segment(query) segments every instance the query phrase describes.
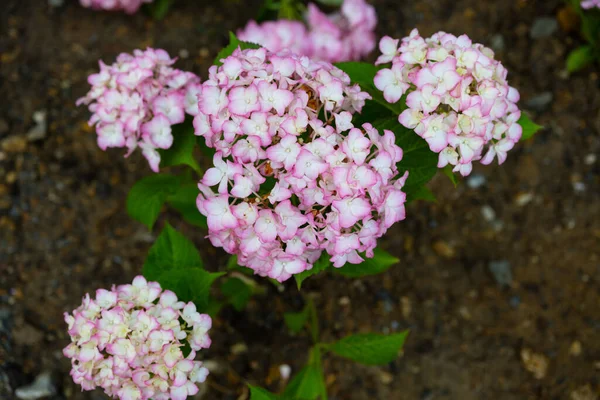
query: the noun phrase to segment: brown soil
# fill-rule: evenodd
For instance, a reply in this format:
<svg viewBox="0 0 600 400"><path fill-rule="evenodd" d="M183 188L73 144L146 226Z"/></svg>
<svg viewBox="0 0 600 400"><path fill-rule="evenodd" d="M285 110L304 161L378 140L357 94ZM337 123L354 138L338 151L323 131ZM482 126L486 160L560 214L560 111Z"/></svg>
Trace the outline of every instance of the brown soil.
<svg viewBox="0 0 600 400"><path fill-rule="evenodd" d="M569 77L564 70L565 57L580 41L565 25L544 38L532 39L529 30L540 17L556 17L563 5L557 0L379 0L375 2L381 21L379 31L399 38L416 25L425 36L439 30L467 34L475 40L497 48L497 54L510 71L509 80L522 94L522 107L546 128L530 142L519 144L503 166L477 167L471 180L455 189L445 177L437 177L431 184L439 202L410 204L406 220L390 231L382 246L401 258L401 264L380 276L355 281L326 274L309 280L303 292L314 297L320 313L324 341L354 332L412 330L403 357L385 367L363 367L328 355L325 362L330 399L496 399L596 399L600 386L600 94L597 70L589 69ZM69 364L60 351L68 343L61 314L78 306L83 293L115 283L125 283L138 273L154 236L127 216L123 203L133 181L151 172L139 154L125 160L119 151L101 152L95 144L95 135L86 125L88 111L73 104L87 89L86 76L95 70L98 58L111 62L118 53L146 46L161 47L176 55L185 49L190 55L176 65L204 76L218 49L227 43L226 31L237 29L256 13L258 1L178 1L165 20L156 23L141 13L134 16L92 12L71 1L61 8L50 8L44 0L3 0L0 15L0 263L0 399L12 399L11 389L27 384L42 371L51 371L58 393L53 399L102 399L102 392L81 393L68 376ZM307 355L310 342L306 335L290 336L283 323L282 312L300 309L303 300L291 281L283 294L261 280L269 295L253 299L245 313L224 309L213 329L214 346L203 356L218 367L212 374L205 399L246 399L243 379L276 390L280 385L277 368L285 362L297 372ZM203 243L202 234L171 218L174 224L196 240L213 269L224 259L222 253ZM48 134L35 140L27 138L36 111L47 112ZM513 272L508 285L501 287L489 268L492 261Z"/></svg>

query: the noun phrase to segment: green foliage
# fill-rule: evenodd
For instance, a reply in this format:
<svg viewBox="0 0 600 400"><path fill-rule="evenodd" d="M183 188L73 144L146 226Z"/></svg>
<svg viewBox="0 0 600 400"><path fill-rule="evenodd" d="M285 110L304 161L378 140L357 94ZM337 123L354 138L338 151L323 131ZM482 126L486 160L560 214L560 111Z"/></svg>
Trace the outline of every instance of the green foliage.
<svg viewBox="0 0 600 400"><path fill-rule="evenodd" d="M342 5L343 4L343 0L317 0L318 2L327 6L333 6L338 7Z"/></svg>
<svg viewBox="0 0 600 400"><path fill-rule="evenodd" d="M393 117L373 122L373 125L381 134L384 129L394 132L396 139L396 144L403 149L403 158L397 165L400 175L409 170L409 176L402 190L410 197L415 192L420 192L420 188L432 179L438 170L437 166L438 158L437 154L431 151L426 141L420 137L413 131L404 127L398 122L396 117Z"/></svg>
<svg viewBox="0 0 600 400"><path fill-rule="evenodd" d="M364 260L361 264L347 264L340 268L333 268L333 271L350 278L357 278L382 273L389 269L393 265L399 263L399 259L385 251L379 248L375 248L373 258L368 258L363 256Z"/></svg>
<svg viewBox="0 0 600 400"><path fill-rule="evenodd" d="M283 399L306 400L313 400L319 397L326 400L326 389L322 367L320 349L315 346L311 351L309 363L296 374L286 388L283 394Z"/></svg>
<svg viewBox="0 0 600 400"><path fill-rule="evenodd" d="M290 331L297 334L301 332L305 327L310 315L309 307L305 306L302 311L298 312L288 312L284 313L284 320L286 325Z"/></svg>
<svg viewBox="0 0 600 400"><path fill-rule="evenodd" d="M143 267L143 274L146 279L159 282L162 288L171 290L176 293L180 301L193 301L201 312L206 310L209 303L209 289L215 279L224 273L210 273L204 270L201 257L194 245L185 236L173 229L168 223L164 229L150 250Z"/></svg>
<svg viewBox="0 0 600 400"><path fill-rule="evenodd" d="M230 56L239 46L242 50L249 49L257 49L261 47L261 46L257 44L240 41L231 31L229 35L230 42L228 46L222 49L218 54L213 63L213 64L218 66L222 65L221 60L226 58Z"/></svg>
<svg viewBox="0 0 600 400"><path fill-rule="evenodd" d="M200 228L207 229L207 218L199 212L196 204L196 200L199 193L199 190L195 182L188 182L190 183L185 183L178 187L175 192L168 196L167 201L168 205L179 213L187 223L200 227Z"/></svg>
<svg viewBox="0 0 600 400"><path fill-rule="evenodd" d="M406 108L404 99L401 99L397 102L393 104L388 103L384 98L382 92L374 86L374 78L380 68L370 63L360 62L341 62L334 65L348 74L352 82L360 85L363 91L369 93L372 97L372 101L386 108L396 116L400 114Z"/></svg>
<svg viewBox="0 0 600 400"><path fill-rule="evenodd" d="M252 294L252 290L245 282L238 278L229 278L223 282L220 287L222 294L227 298L227 302L233 306L237 311L242 311L246 306Z"/></svg>
<svg viewBox="0 0 600 400"><path fill-rule="evenodd" d="M161 209L168 197L173 194L178 190L181 178L165 174L155 174L143 178L134 184L128 195L126 205L128 214L134 219L144 224L151 230L158 217Z"/></svg>
<svg viewBox="0 0 600 400"><path fill-rule="evenodd" d="M321 272L325 271L332 266L332 264L329 259L329 255L324 251L321 256L313 265L312 269L304 271L299 274L294 275L297 285L298 289L301 289L302 284L304 280L311 276Z"/></svg>
<svg viewBox="0 0 600 400"><path fill-rule="evenodd" d="M405 331L400 333L387 335L375 334L372 333L351 335L343 338L337 342L323 345L325 349L334 352L335 354L362 364L375 365L386 364L395 360L403 346L409 331Z"/></svg>
<svg viewBox="0 0 600 400"><path fill-rule="evenodd" d="M200 171L200 167L196 161L193 154L196 142L196 138L191 120L187 119L185 122L172 126L172 134L174 138L173 144L169 149L163 150L158 150L161 156L160 167L166 167L180 165L187 165L196 171Z"/></svg>
<svg viewBox="0 0 600 400"><path fill-rule="evenodd" d="M543 128L542 126L538 125L529 119L529 117L523 113L522 113L520 118L518 122L521 126L523 130L521 140L526 140L530 138L539 130Z"/></svg>
<svg viewBox="0 0 600 400"><path fill-rule="evenodd" d="M448 165L441 169L441 170L444 175L447 176L454 186L456 188L458 185L458 180L456 176L453 171L452 172L453 167L452 165Z"/></svg>
<svg viewBox="0 0 600 400"><path fill-rule="evenodd" d="M576 72L592 64L596 58L595 56L593 47L590 45L585 45L575 49L568 55L567 60L567 70L571 73Z"/></svg>
<svg viewBox="0 0 600 400"><path fill-rule="evenodd" d="M272 393L265 389L258 387L250 385L248 385L248 386L250 390L250 400L276 400L281 398L275 394Z"/></svg>
<svg viewBox="0 0 600 400"><path fill-rule="evenodd" d="M166 15L169 9L175 1L173 0L155 0L152 4L147 4L146 10L148 10L153 19L158 20L162 20Z"/></svg>
<svg viewBox="0 0 600 400"><path fill-rule="evenodd" d="M407 202L418 201L416 200L421 200L429 202L435 202L437 201L436 197L430 189L425 186L423 186L414 191L408 196L407 197Z"/></svg>

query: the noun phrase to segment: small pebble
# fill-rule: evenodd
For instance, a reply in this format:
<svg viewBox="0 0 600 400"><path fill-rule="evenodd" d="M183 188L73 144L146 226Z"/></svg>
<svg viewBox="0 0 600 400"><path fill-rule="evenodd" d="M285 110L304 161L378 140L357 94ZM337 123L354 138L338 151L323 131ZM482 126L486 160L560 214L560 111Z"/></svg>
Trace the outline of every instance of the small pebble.
<svg viewBox="0 0 600 400"><path fill-rule="evenodd" d="M392 383L394 379L394 376L390 373L386 371L380 371L379 376L380 382L385 385L388 385Z"/></svg>
<svg viewBox="0 0 600 400"><path fill-rule="evenodd" d="M486 184L486 177L480 174L473 174L466 180L467 186L472 189L476 189Z"/></svg>
<svg viewBox="0 0 600 400"><path fill-rule="evenodd" d="M546 376L549 364L548 358L544 355L540 353L535 353L530 349L525 348L521 352L521 359L523 363L526 370L533 374L536 379L542 379Z"/></svg>
<svg viewBox="0 0 600 400"><path fill-rule="evenodd" d="M34 400L46 397L50 397L56 393L56 389L52 382L51 374L48 372L44 372L36 377L33 383L29 385L21 387L16 389L15 392L16 397L22 400Z"/></svg>
<svg viewBox="0 0 600 400"><path fill-rule="evenodd" d="M553 96L552 92L547 91L535 96L531 98L525 102L526 106L531 109L540 112L545 111L552 102L553 100Z"/></svg>
<svg viewBox="0 0 600 400"><path fill-rule="evenodd" d="M581 355L582 351L582 345L580 341L576 340L571 345L569 349L569 354L572 356L576 356L574 357Z"/></svg>
<svg viewBox="0 0 600 400"><path fill-rule="evenodd" d="M439 240L435 242L434 243L432 247L433 247L434 252L438 255L448 259L453 258L456 254L455 250L454 249L451 245L444 241L440 240Z"/></svg>
<svg viewBox="0 0 600 400"><path fill-rule="evenodd" d="M338 301L338 304L341 306L346 306L350 305L350 298L346 296L342 296Z"/></svg>
<svg viewBox="0 0 600 400"><path fill-rule="evenodd" d="M597 161L597 157L595 154L591 153L587 155L586 155L584 159L584 164L587 165L592 165Z"/></svg>
<svg viewBox="0 0 600 400"><path fill-rule="evenodd" d="M497 261L491 261L488 266L490 271L494 278L497 283L502 286L509 286L512 282L513 278L510 263L506 260L501 260Z"/></svg>
<svg viewBox="0 0 600 400"><path fill-rule="evenodd" d="M558 27L558 23L556 19L552 17L540 17L535 19L531 27L530 33L530 37L534 39L538 39L548 37L557 31Z"/></svg>
<svg viewBox="0 0 600 400"><path fill-rule="evenodd" d="M244 343L236 343L238 344L234 344L231 348L231 352L232 354L237 355L245 353L248 351L248 348L246 344Z"/></svg>
<svg viewBox="0 0 600 400"><path fill-rule="evenodd" d="M535 196L531 193L527 192L522 192L516 195L514 202L518 207L522 207L526 205L532 201L534 197Z"/></svg>
<svg viewBox="0 0 600 400"><path fill-rule="evenodd" d="M509 305L513 308L518 308L521 303L521 300L519 296L512 296L509 300Z"/></svg>
<svg viewBox="0 0 600 400"><path fill-rule="evenodd" d="M291 368L290 366L286 364L282 364L281 366L280 364L279 370L280 376L282 380L287 381L291 375Z"/></svg>
<svg viewBox="0 0 600 400"><path fill-rule="evenodd" d="M570 400L598 400L598 395L597 395L589 384L588 384L578 388L572 392L571 392L570 396Z"/></svg>
<svg viewBox="0 0 600 400"><path fill-rule="evenodd" d="M495 220L496 218L496 214L492 207L488 205L484 205L483 207L482 205L481 212L482 216L487 222L491 222Z"/></svg>

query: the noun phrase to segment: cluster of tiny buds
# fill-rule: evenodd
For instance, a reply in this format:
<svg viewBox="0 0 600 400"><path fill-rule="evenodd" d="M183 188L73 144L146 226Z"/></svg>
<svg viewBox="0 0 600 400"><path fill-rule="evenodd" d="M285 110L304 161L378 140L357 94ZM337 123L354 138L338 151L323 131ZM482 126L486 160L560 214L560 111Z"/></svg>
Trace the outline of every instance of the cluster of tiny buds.
<svg viewBox="0 0 600 400"><path fill-rule="evenodd" d="M419 135L427 141L431 150L439 154L438 167L453 166L453 170L467 176L472 170L472 162L478 160L484 164L490 164L496 156L500 164L504 162L508 152L521 137L522 129L518 122L521 114L517 105L519 94L515 88L509 86L506 80L507 70L495 59L493 51L480 44L475 44L465 35L458 37L441 31L426 39L422 38L416 29L401 41L387 37L382 38L379 46L382 53L375 64L392 64L391 68L380 69L374 81L376 87L382 91L386 100L391 103L396 103L406 94L407 109L399 116L399 122Z"/></svg>
<svg viewBox="0 0 600 400"><path fill-rule="evenodd" d="M93 300L87 294L83 300L83 304L70 314L64 313L71 342L63 351L64 355L71 359L72 366L71 375L75 383L80 384L83 390L91 390L100 386L109 396L125 400L146 400L151 398L157 400L185 400L187 396L196 394L199 390L196 384L205 381L208 373L202 362L194 360L197 351L210 347L211 341L208 335L212 322L208 315L198 313L194 304L180 302L174 293L168 290L163 291L158 283L146 281L142 276L137 276L131 284L114 287L110 290L98 289ZM188 346L189 355L183 354Z"/></svg>
<svg viewBox="0 0 600 400"><path fill-rule="evenodd" d="M401 190L408 174L400 175L395 165L402 159L402 151L395 143L395 135L390 131L380 133L368 123L356 128L352 123L353 114L360 111L369 95L353 84L343 71L326 62L318 62L286 52L272 53L263 48L256 50L237 50L218 67L211 67L209 79L202 84L199 96L199 112L194 121L196 134L205 138L207 145L215 148L214 167L208 170L199 185L201 191L197 203L200 212L207 216L211 243L237 255L239 264L253 269L256 273L282 281L307 269L326 251L335 267L363 261L363 256L372 257L376 242L392 224L404 218L405 195Z"/></svg>
<svg viewBox="0 0 600 400"><path fill-rule="evenodd" d="M316 5L310 3L305 17L306 25L298 21L286 20L268 21L258 25L255 21L250 21L244 29L239 30L237 34L240 40L259 44L271 51L276 52L286 49L300 55L304 55L316 60L335 62L358 60L367 55L375 48L376 42L374 30L377 22L375 9L364 0L344 0L340 11L329 15L324 14Z"/></svg>
<svg viewBox="0 0 600 400"><path fill-rule="evenodd" d="M105 11L123 11L129 14L136 13L143 3L150 3L154 0L79 0L82 6L88 8Z"/></svg>
<svg viewBox="0 0 600 400"><path fill-rule="evenodd" d="M170 126L184 122L185 114L195 113L197 106L196 90L201 80L194 74L170 67L176 60L171 58L165 50L148 48L144 51L136 49L132 55L124 53L119 55L115 63L110 66L100 62L100 72L89 76L88 81L92 87L85 97L78 100L77 104L86 104L92 113L89 124L95 125L98 137L97 141L100 148L104 150L110 147L124 147L128 149L127 156L139 146L153 171L159 172L160 155L157 149L169 149L174 141Z"/></svg>

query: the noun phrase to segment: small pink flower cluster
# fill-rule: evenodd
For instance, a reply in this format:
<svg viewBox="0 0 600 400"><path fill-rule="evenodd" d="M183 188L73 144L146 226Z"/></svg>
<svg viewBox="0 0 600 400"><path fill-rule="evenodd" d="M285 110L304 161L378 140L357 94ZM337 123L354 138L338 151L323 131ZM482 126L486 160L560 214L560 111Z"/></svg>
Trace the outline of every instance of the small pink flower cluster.
<svg viewBox="0 0 600 400"><path fill-rule="evenodd" d="M167 149L174 143L170 126L183 122L185 118L185 113L193 113L197 107L196 90L201 81L195 74L172 68L174 62L164 50L149 48L145 51L135 50L133 55L121 53L113 65L108 66L100 61L100 72L89 76L88 81L92 87L85 97L78 99L77 104L89 104L89 110L93 113L89 121L89 125L96 125L98 146L103 150L109 147L124 147L128 149L127 156L133 152L137 147L141 148L153 171L159 172L160 155L156 149Z"/></svg>
<svg viewBox="0 0 600 400"><path fill-rule="evenodd" d="M386 100L395 104L405 93L407 108L399 117L399 122L419 135L427 141L431 150L439 154L438 167L442 168L449 164L464 176L469 175L472 169L472 161L479 160L484 164L490 164L496 156L500 164L504 163L508 152L521 137L522 129L518 123L520 112L516 104L520 94L506 83L507 71L499 61L494 60L494 52L480 44L474 44L465 34L459 37L443 32L436 33L431 38L423 39L415 28L409 36L403 39L398 49L399 40L388 37L382 38L379 46L382 53L375 64L392 63L392 67L380 70L374 80L375 86L382 91ZM488 152L482 156L485 147Z"/></svg>
<svg viewBox="0 0 600 400"><path fill-rule="evenodd" d="M308 11L306 15L307 27L301 22L287 20L269 21L259 25L254 21L250 21L246 27L238 32L239 39L245 41L259 44L274 52L287 49L297 54L309 56L313 59L334 62L358 60L370 53L376 45L374 29L377 21L375 9L364 0L345 0L340 12L329 15L324 14L312 3L308 5Z"/></svg>
<svg viewBox="0 0 600 400"><path fill-rule="evenodd" d="M585 9L598 8L600 8L600 0L582 0L581 3L581 7Z"/></svg>
<svg viewBox="0 0 600 400"><path fill-rule="evenodd" d="M136 13L143 3L150 3L154 0L80 0L80 3L83 7L90 8L97 10L110 11L118 11L122 10L127 13L130 14Z"/></svg>
<svg viewBox="0 0 600 400"><path fill-rule="evenodd" d="M142 276L137 276L131 285L121 285L108 290L98 289L94 300L87 294L82 303L72 314L64 313L72 343L63 350L64 355L71 359L72 366L71 375L75 383L80 384L83 390L91 390L101 386L109 396L125 400L168 399L183 400L199 391L195 383L205 381L209 371L198 361L194 361L197 350L210 347L211 341L207 333L213 323L208 315L198 313L194 304L180 302L174 293L168 290L163 291L158 283L146 281ZM181 349L188 343L191 348L190 354L185 358Z"/></svg>
<svg viewBox="0 0 600 400"><path fill-rule="evenodd" d="M353 113L360 111L369 95L357 85L351 86L348 75L329 63L312 61L308 58L285 52L274 54L263 48L256 50L237 50L218 67L211 67L209 80L203 83L199 97L199 113L194 119L195 133L204 137L208 146L215 148L214 167L208 170L199 185L201 192L197 200L198 209L207 217L211 243L238 257L238 263L252 269L258 274L282 281L311 267L325 249L336 267L363 261L360 252L371 258L377 241L392 224L404 218L405 195L401 190L408 174L399 178L396 163L402 159L402 150L396 145L393 132L385 131L383 136L368 123L357 129L351 122Z"/></svg>

